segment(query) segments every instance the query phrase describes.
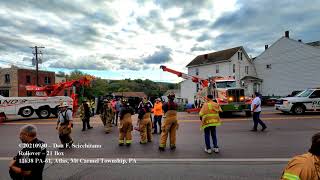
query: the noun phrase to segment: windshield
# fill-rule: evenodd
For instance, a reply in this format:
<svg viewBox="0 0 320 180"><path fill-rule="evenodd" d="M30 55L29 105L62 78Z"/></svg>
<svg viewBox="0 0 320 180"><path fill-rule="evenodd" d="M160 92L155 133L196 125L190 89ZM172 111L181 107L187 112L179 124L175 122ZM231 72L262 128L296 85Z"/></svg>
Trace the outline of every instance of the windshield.
<svg viewBox="0 0 320 180"><path fill-rule="evenodd" d="M306 90L305 90L295 96L296 97L307 97L314 91L312 90L308 90L310 89Z"/></svg>
<svg viewBox="0 0 320 180"><path fill-rule="evenodd" d="M221 82L216 82L216 88L225 88L236 87L236 81L225 81Z"/></svg>

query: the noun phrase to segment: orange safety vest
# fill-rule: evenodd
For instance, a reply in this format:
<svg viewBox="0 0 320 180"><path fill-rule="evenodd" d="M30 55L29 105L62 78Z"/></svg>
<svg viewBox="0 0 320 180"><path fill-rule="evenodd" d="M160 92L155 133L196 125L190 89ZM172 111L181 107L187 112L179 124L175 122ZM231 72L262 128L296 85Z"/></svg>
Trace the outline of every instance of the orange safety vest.
<svg viewBox="0 0 320 180"><path fill-rule="evenodd" d="M159 103L155 103L153 110L154 115L157 116L162 116L163 115L162 104L160 101Z"/></svg>
<svg viewBox="0 0 320 180"><path fill-rule="evenodd" d="M219 116L219 112L222 112L222 110L220 106L216 103L212 101L208 101L207 103L204 103L199 113L200 117L202 117L202 120L201 129L203 129L210 126L219 126L221 125L221 121Z"/></svg>

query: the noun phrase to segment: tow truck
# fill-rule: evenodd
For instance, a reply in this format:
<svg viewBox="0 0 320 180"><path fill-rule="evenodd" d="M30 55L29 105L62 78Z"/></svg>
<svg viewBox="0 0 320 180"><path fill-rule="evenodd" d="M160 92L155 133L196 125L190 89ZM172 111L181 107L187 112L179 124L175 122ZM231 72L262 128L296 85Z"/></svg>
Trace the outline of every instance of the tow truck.
<svg viewBox="0 0 320 180"><path fill-rule="evenodd" d="M293 97L280 98L276 103L275 105L275 109L283 112L284 113L292 113L298 115L304 114L306 111L310 111L319 112L320 110L320 88L311 88L303 91L299 93Z"/></svg>
<svg viewBox="0 0 320 180"><path fill-rule="evenodd" d="M175 74L179 77L192 80L192 82L200 84L201 88L196 95L196 99L201 99L203 102L207 101L207 95L209 94L213 95L213 96L216 101L221 107L224 112L230 112L228 113L237 112L245 112L246 116L251 116L251 105L252 99L249 97L245 97L244 89L236 87L236 82L234 78L230 77L211 77L207 79L201 78L202 77L193 76L174 70L162 65L160 68L164 71ZM188 111L189 112L199 112L201 108L195 108Z"/></svg>
<svg viewBox="0 0 320 180"><path fill-rule="evenodd" d="M37 96L35 97L6 97L0 96L0 110L1 116L15 115L19 115L23 117L31 117L35 112L39 118L48 118L52 114L56 116L58 111L58 106L63 102L67 102L68 106L74 111L74 116L78 109L78 99L79 95L77 94L75 89L70 97L66 96L57 96L62 90L67 88L72 87L80 88L84 86L89 86L91 81L95 77L91 76L84 76L79 79L63 82L52 85L40 86L42 87L32 85L30 86L26 86L26 91L35 91Z"/></svg>

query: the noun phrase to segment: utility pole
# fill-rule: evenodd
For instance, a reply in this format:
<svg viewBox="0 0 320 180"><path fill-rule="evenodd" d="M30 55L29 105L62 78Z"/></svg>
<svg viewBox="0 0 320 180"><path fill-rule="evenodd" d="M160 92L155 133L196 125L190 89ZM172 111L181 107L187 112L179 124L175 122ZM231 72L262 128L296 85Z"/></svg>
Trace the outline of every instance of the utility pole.
<svg viewBox="0 0 320 180"><path fill-rule="evenodd" d="M46 47L33 46L35 47L29 47L35 50L32 52L35 56L35 59L33 58L32 64L36 66L36 85L39 86L39 77L38 73L39 71L38 64L41 63L42 63L42 59L41 58L39 63L39 57L38 55L42 54L42 51L38 49L44 48Z"/></svg>

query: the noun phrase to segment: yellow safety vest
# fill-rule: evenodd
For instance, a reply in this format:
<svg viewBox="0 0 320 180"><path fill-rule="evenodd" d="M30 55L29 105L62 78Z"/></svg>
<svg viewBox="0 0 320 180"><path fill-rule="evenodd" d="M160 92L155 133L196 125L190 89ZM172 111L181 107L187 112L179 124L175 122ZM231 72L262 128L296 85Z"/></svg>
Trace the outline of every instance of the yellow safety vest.
<svg viewBox="0 0 320 180"><path fill-rule="evenodd" d="M212 101L210 101L206 103L205 102L201 109L199 113L199 114L202 118L201 130L202 129L203 129L210 126L219 126L221 125L221 121L219 116L219 112L222 112L222 110L220 106L216 103Z"/></svg>

